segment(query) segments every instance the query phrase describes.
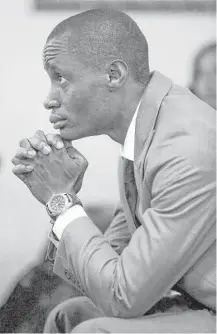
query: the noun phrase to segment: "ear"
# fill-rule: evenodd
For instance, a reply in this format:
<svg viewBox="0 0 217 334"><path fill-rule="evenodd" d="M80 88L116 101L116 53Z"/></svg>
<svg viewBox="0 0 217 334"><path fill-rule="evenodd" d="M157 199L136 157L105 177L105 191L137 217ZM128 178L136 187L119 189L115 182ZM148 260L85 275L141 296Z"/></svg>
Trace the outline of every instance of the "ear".
<svg viewBox="0 0 217 334"><path fill-rule="evenodd" d="M124 61L120 60L116 60L112 62L108 67L107 76L108 74L109 83L108 81L109 89L112 91L117 89L124 85L128 76L128 67L126 63Z"/></svg>

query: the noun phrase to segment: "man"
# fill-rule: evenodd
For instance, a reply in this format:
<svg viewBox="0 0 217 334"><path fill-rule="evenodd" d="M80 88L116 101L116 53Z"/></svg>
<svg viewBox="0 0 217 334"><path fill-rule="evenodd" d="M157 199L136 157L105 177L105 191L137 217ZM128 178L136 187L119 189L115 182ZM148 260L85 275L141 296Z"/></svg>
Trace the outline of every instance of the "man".
<svg viewBox="0 0 217 334"><path fill-rule="evenodd" d="M203 46L196 56L194 60L193 67L193 74L192 81L190 89L194 94L207 103L213 108L216 109L216 42Z"/></svg>
<svg viewBox="0 0 217 334"><path fill-rule="evenodd" d="M44 66L51 80L51 91L44 105L51 113L50 120L60 132L60 136L46 135L41 131L37 131L35 136L21 141L19 150L13 160L15 174L27 185L34 196L46 206L53 223L52 232L50 238L57 248L54 258L54 272L77 288L84 296L68 301L54 309L44 326L46 332L215 332L215 327L215 117L215 111L187 90L180 87L158 72L149 70L147 41L136 23L126 14L113 10L95 9L69 18L60 23L48 37L44 50ZM86 159L70 145L70 141L88 136L106 134L123 146L120 162L120 179L121 203L107 232L103 235L86 214L81 203L75 194L79 191L87 165ZM153 306L175 285L190 298L192 307L190 311L146 316Z"/></svg>

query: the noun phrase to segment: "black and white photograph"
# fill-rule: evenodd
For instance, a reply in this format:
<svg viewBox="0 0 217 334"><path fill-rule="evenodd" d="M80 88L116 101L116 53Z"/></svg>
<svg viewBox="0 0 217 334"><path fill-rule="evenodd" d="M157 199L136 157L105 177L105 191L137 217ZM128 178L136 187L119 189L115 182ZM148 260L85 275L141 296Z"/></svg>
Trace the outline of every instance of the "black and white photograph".
<svg viewBox="0 0 217 334"><path fill-rule="evenodd" d="M0 333L216 333L216 0L0 0L1 79L0 173Z"/></svg>

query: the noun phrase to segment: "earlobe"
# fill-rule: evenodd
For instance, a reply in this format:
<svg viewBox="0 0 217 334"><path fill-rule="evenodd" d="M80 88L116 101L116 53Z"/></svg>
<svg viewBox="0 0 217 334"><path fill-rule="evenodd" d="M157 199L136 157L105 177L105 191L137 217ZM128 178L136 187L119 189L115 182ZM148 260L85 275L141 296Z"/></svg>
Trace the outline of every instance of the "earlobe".
<svg viewBox="0 0 217 334"><path fill-rule="evenodd" d="M126 81L128 74L128 69L127 65L124 61L120 60L115 60L109 65L108 69L109 83L109 87L110 91L115 90L123 86Z"/></svg>

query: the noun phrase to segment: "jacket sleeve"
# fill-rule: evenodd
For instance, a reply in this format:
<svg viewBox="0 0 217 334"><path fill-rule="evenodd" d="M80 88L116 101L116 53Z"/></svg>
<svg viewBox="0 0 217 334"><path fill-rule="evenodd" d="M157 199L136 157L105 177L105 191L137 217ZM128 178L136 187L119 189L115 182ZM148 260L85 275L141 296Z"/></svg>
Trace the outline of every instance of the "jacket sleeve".
<svg viewBox="0 0 217 334"><path fill-rule="evenodd" d="M116 208L115 214L114 212L114 217L110 225L106 231L105 231L104 235L107 239L109 243L116 252L120 255L125 247L127 246L131 237L131 235L128 228L128 224L127 224L125 215L122 208L120 203L120 205Z"/></svg>
<svg viewBox="0 0 217 334"><path fill-rule="evenodd" d="M70 223L65 230L59 244L55 261L54 271L64 278L64 270L67 269L76 280L80 282L85 294L109 316L128 318L142 316L186 273L210 245L210 238L207 237L215 222L215 171L209 166L209 162L205 164L208 168L200 168L198 164L192 165L189 160L177 154L175 154L152 170L149 176L149 185L152 199L150 208L145 211L141 219L141 225L134 233L128 245L124 249L120 255L112 248L107 239L99 230L88 217L78 219Z"/></svg>

